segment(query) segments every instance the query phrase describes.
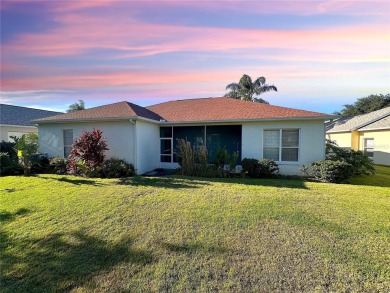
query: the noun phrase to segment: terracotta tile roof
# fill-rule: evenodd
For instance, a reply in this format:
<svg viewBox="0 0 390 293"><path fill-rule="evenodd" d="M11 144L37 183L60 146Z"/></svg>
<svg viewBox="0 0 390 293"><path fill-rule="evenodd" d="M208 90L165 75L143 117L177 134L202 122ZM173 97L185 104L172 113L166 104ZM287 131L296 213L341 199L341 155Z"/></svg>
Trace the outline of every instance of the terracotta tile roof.
<svg viewBox="0 0 390 293"><path fill-rule="evenodd" d="M308 118L329 119L334 117L327 114L289 108L245 101L221 97L223 98L216 98L194 99L171 101L146 107L150 110L156 113L169 122L186 122L209 121L244 120L271 119Z"/></svg>
<svg viewBox="0 0 390 293"><path fill-rule="evenodd" d="M132 118L141 117L158 121L162 118L158 114L154 113L147 109L143 107L124 101L112 104L101 106L59 115L44 118L35 120L35 122L64 121L86 120L103 119L109 119Z"/></svg>
<svg viewBox="0 0 390 293"><path fill-rule="evenodd" d="M5 125L29 126L34 126L31 122L32 120L59 114L63 114L60 112L50 111L17 106L4 104L0 104L0 124Z"/></svg>
<svg viewBox="0 0 390 293"><path fill-rule="evenodd" d="M365 114L349 117L337 119L337 120L327 126L327 132L346 132L354 130L359 130L364 128L364 130L369 130L371 124L373 126L370 128L377 127L384 127L387 125L390 129L389 123L386 117L390 116L390 106L382 109ZM381 122L381 120L385 120Z"/></svg>

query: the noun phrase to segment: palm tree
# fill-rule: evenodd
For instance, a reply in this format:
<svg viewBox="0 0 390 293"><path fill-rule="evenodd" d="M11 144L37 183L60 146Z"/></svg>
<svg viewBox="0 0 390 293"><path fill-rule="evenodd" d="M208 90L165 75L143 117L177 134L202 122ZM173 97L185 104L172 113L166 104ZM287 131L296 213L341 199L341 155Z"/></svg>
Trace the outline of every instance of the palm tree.
<svg viewBox="0 0 390 293"><path fill-rule="evenodd" d="M83 100L79 100L78 104L77 102L73 104L71 104L66 112L68 113L77 111L81 110L85 110L85 105Z"/></svg>
<svg viewBox="0 0 390 293"><path fill-rule="evenodd" d="M225 94L225 97L233 98L238 99L262 103L269 104L268 102L261 98L253 97L259 95L265 92L272 91L277 91L277 88L273 85L267 85L265 77L258 77L253 83L250 76L244 74L240 79L239 83L232 83L226 86L226 90L231 90Z"/></svg>

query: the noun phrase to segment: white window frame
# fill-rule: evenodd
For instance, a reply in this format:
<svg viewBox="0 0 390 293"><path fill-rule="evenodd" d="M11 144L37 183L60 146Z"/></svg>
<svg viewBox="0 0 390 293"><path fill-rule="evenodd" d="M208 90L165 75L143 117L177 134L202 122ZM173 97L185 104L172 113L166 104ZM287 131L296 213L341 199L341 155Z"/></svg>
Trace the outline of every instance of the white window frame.
<svg viewBox="0 0 390 293"><path fill-rule="evenodd" d="M174 156L173 149L173 126L171 126L171 137L160 137L160 163L173 163L173 154ZM170 140L171 142L171 154L162 154L161 151L161 146L162 140ZM161 156L165 156L166 157L170 156L171 157L171 161L169 162L164 162L161 160ZM169 126L165 126L163 127L167 127Z"/></svg>
<svg viewBox="0 0 390 293"><path fill-rule="evenodd" d="M73 129L63 129L63 146L64 144L63 150L63 154L64 158L67 158L66 153L66 148L70 148L70 150L74 140L74 136ZM65 132L67 132L68 131L72 131L72 144L70 145L65 144Z"/></svg>
<svg viewBox="0 0 390 293"><path fill-rule="evenodd" d="M372 156L370 156L366 155L371 159L375 158L374 157L375 146L374 143L374 138L364 138L363 151L365 155L367 152L367 150L372 150L369 152L372 152ZM371 141L373 142L373 146L371 147L367 147L367 141Z"/></svg>
<svg viewBox="0 0 390 293"><path fill-rule="evenodd" d="M275 128L271 129L263 129L262 144L262 156L264 159L264 155L265 141L265 131L279 131L279 147L278 145L279 153L279 158L274 162L278 162L286 164L295 164L299 162L300 162L301 142L301 129L299 128ZM282 147L282 134L284 130L298 130L298 147ZM287 148L298 149L298 154L297 161L282 161L282 150L285 149L289 149Z"/></svg>

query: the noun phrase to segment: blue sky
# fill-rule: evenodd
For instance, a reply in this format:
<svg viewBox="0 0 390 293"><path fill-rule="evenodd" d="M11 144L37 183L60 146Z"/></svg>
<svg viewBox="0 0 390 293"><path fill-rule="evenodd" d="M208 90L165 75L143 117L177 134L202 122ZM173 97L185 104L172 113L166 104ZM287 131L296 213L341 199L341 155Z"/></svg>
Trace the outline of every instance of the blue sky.
<svg viewBox="0 0 390 293"><path fill-rule="evenodd" d="M73 1L6 0L1 2L1 102L10 104L63 111L71 104L81 99L90 107L126 100L141 105L147 105L175 99L181 99L224 96L226 84L238 81L244 73L256 78L264 75L268 83L277 86L278 92L265 93L262 98L276 105L330 113L341 109L342 105L353 102L357 99L372 94L386 94L390 92L390 1L342 1L338 0L320 1L135 1L116 0Z"/></svg>

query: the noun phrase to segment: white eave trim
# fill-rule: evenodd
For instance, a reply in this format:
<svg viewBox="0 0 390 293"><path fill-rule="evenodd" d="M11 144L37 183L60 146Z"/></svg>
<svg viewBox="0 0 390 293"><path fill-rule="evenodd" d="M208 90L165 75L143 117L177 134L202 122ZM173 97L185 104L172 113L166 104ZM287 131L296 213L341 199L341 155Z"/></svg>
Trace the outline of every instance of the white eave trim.
<svg viewBox="0 0 390 293"><path fill-rule="evenodd" d="M225 123L235 123L256 122L279 121L299 121L306 120L304 121L320 120L324 121L328 120L330 116L301 117L283 117L267 118L245 119L237 119L215 120L205 120L183 121L169 121L161 120L159 121L142 117L136 116L129 116L127 117L118 117L96 118L70 119L56 120L52 120L32 121L36 124L47 124L78 123L76 122L84 123L88 122L111 121L122 121L131 119L143 121L156 124L165 125L190 124L202 124Z"/></svg>
<svg viewBox="0 0 390 293"><path fill-rule="evenodd" d="M30 125L32 126L20 125L14 125L4 124L0 124L0 127L12 127L27 128L34 128L35 130L36 126Z"/></svg>
<svg viewBox="0 0 390 293"><path fill-rule="evenodd" d="M78 123L99 122L112 122L119 121L138 120L145 121L151 123L155 123L157 124L161 122L155 120L137 116L129 116L127 117L117 117L97 118L90 118L74 119L50 120L34 121L35 124L59 124Z"/></svg>
<svg viewBox="0 0 390 293"><path fill-rule="evenodd" d="M328 117L330 116L319 116L317 117L282 117L268 118L246 119L237 119L215 120L207 120L185 121L164 121L160 122L160 124L165 125L188 124L206 124L211 123L209 124L216 123L235 123L256 122L278 121L296 121L309 120L307 121L314 120L320 120L324 121L330 118Z"/></svg>

